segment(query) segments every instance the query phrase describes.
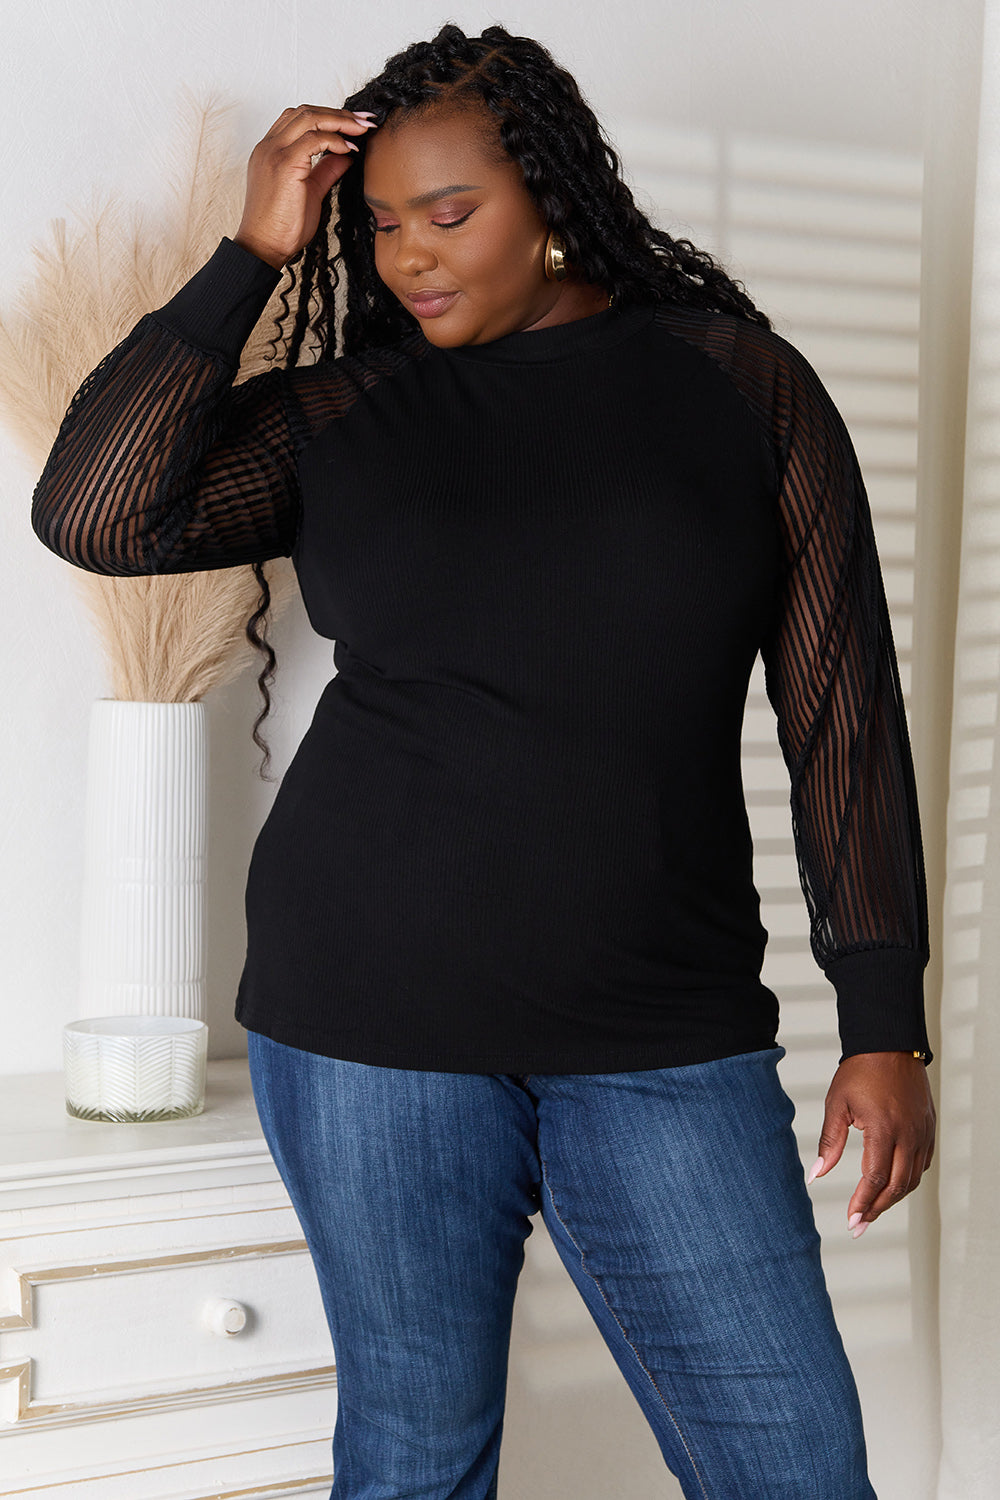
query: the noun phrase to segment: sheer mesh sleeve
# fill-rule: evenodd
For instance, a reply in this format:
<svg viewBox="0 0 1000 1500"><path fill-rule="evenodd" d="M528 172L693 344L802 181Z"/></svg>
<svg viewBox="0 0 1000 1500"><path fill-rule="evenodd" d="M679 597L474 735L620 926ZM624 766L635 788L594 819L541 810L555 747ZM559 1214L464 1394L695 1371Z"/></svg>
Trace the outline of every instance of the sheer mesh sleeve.
<svg viewBox="0 0 1000 1500"><path fill-rule="evenodd" d="M829 395L804 357L778 335L743 320L718 316L698 320L672 316L677 331L703 347L733 378L764 424L775 465L784 580L772 631L762 648L767 694L776 713L778 741L790 774L792 822L800 879L809 914L812 952L837 991L842 1058L859 1052L920 1049L929 1052L923 1005L923 972L929 958L926 886L913 764L893 638L867 495L850 436Z"/></svg>
<svg viewBox="0 0 1000 1500"><path fill-rule="evenodd" d="M240 352L277 279L276 271L226 240L213 258L161 312L147 315L89 376L72 401L34 494L31 523L40 540L67 561L93 572L122 575L198 571L244 564L292 552L299 513L294 441L282 371L270 372L232 389Z"/></svg>

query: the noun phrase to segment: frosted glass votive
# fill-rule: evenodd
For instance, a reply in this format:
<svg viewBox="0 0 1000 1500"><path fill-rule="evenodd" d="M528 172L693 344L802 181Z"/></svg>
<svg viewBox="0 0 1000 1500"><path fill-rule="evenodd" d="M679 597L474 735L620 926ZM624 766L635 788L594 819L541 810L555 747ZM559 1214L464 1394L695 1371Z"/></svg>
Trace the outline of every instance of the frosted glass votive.
<svg viewBox="0 0 1000 1500"><path fill-rule="evenodd" d="M190 1117L203 1111L204 1103L208 1027L204 1022L185 1017L128 1015L82 1019L64 1026L64 1063L67 1113L77 1118L116 1122L160 1121Z"/></svg>

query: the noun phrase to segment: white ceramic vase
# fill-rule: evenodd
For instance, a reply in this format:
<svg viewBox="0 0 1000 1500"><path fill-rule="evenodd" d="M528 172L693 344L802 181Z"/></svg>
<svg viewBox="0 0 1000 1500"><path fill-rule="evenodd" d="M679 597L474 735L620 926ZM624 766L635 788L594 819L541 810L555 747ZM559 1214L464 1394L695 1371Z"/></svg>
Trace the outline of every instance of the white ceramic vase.
<svg viewBox="0 0 1000 1500"><path fill-rule="evenodd" d="M205 913L207 754L206 712L203 703L153 703L100 699L93 704L90 726L81 935L80 1010L81 1017L151 1015L205 1019Z"/></svg>

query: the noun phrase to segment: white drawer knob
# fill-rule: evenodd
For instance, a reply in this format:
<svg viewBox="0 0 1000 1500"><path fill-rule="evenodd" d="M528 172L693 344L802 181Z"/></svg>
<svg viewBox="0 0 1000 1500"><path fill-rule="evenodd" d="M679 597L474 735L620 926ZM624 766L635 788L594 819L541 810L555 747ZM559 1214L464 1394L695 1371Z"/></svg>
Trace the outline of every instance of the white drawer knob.
<svg viewBox="0 0 1000 1500"><path fill-rule="evenodd" d="M203 1320L214 1333L221 1335L235 1335L243 1330L247 1322L247 1309L239 1302L222 1299L212 1299L205 1304L203 1310Z"/></svg>

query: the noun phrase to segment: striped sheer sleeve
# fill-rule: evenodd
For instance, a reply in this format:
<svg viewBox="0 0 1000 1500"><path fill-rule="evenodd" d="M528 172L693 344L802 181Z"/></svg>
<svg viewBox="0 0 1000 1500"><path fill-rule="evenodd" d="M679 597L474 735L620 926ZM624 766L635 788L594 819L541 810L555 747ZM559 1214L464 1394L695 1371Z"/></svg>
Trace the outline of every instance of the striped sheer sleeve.
<svg viewBox="0 0 1000 1500"><path fill-rule="evenodd" d="M34 531L49 548L74 565L96 573L127 575L199 571L245 564L292 552L299 512L294 436L283 371L272 371L232 389L241 351L278 279L277 271L225 239L214 256L163 309L146 316L88 377L71 404L34 493L31 518Z"/></svg>
<svg viewBox="0 0 1000 1500"><path fill-rule="evenodd" d="M758 373L761 397L769 386L768 419L780 476L779 523L784 559L784 584L775 629L762 650L768 696L776 712L779 743L790 774L792 819L801 883L809 912L813 954L836 989L843 1058L861 1052L922 1049L930 1056L924 1015L923 973L929 957L926 885L913 763L899 673L869 503L855 450L843 421L815 372L799 353L772 335L772 357Z"/></svg>
<svg viewBox="0 0 1000 1500"><path fill-rule="evenodd" d="M912 754L886 597L866 490L853 444L833 401L807 360L779 335L737 317L669 311L660 317L672 331L698 345L728 373L757 415L774 461L778 524L783 560L781 589L771 630L762 647L767 695L776 713L778 741L789 772L792 823L799 875L809 915L811 951L836 991L842 1058L864 1052L928 1049L922 977L929 958L926 884Z"/></svg>

